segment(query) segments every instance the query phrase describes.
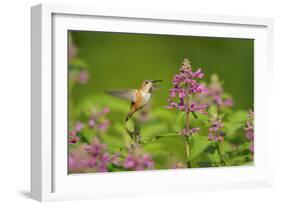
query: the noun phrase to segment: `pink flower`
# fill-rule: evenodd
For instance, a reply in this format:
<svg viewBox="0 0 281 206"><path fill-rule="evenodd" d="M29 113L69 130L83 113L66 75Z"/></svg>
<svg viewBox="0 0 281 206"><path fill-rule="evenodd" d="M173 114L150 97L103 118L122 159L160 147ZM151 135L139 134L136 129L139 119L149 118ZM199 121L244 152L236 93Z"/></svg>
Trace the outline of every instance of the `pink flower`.
<svg viewBox="0 0 281 206"><path fill-rule="evenodd" d="M211 125L208 130L209 130L208 137L209 140L218 141L223 141L224 139L225 134L222 130L222 129L224 126L220 119L213 119L215 120L211 120Z"/></svg>
<svg viewBox="0 0 281 206"><path fill-rule="evenodd" d="M154 167L154 163L151 158L150 155L141 151L140 147L136 146L138 147L132 148L130 149L125 159L124 164L124 168L132 170L140 170L153 169Z"/></svg>
<svg viewBox="0 0 281 206"><path fill-rule="evenodd" d="M71 144L74 144L80 140L80 138L76 136L75 137L71 137L69 140L70 145Z"/></svg>
<svg viewBox="0 0 281 206"><path fill-rule="evenodd" d="M196 112L197 111L203 114L207 114L206 113L205 109L207 108L207 105L203 104L201 105L197 105L194 103L193 102L190 106L189 111L192 112Z"/></svg>
<svg viewBox="0 0 281 206"><path fill-rule="evenodd" d="M184 59L184 61L180 69L179 73L175 75L173 79L173 83L174 87L170 89L168 103L169 101L169 106L166 106L167 109L176 108L180 110L180 111L184 111L189 112L187 111L194 110L191 112L199 111L204 114L205 106L206 105L197 105L195 109L195 107L191 108L185 100L185 98L189 96L194 94L201 93L206 90L206 88L195 80L195 78L202 78L204 75L201 69L199 69L195 72L192 72L191 66L189 61L188 59Z"/></svg>
<svg viewBox="0 0 281 206"><path fill-rule="evenodd" d="M78 121L77 121L74 127L76 132L80 132L83 128L84 127L83 123L82 123Z"/></svg>
<svg viewBox="0 0 281 206"><path fill-rule="evenodd" d="M124 165L125 168L133 168L135 166L136 162L132 154L128 154L125 160Z"/></svg>
<svg viewBox="0 0 281 206"><path fill-rule="evenodd" d="M74 59L77 55L77 49L75 45L74 46L73 42L69 41L68 50L68 56L70 61Z"/></svg>
<svg viewBox="0 0 281 206"><path fill-rule="evenodd" d="M254 153L254 141L251 141L250 148L249 148L251 153Z"/></svg>
<svg viewBox="0 0 281 206"><path fill-rule="evenodd" d="M110 110L108 107L104 107L102 111L104 115L105 114L107 114L111 111Z"/></svg>
<svg viewBox="0 0 281 206"><path fill-rule="evenodd" d="M230 98L227 98L229 99L226 99L223 101L223 105L226 107L231 107L234 105L234 101Z"/></svg>
<svg viewBox="0 0 281 206"><path fill-rule="evenodd" d="M94 119L90 119L88 122L89 127L92 128L96 125L96 121Z"/></svg>
<svg viewBox="0 0 281 206"><path fill-rule="evenodd" d="M182 169L187 167L181 162L177 163L176 163L172 165L172 169Z"/></svg>
<svg viewBox="0 0 281 206"><path fill-rule="evenodd" d="M248 123L250 122L247 122L247 128L246 126L245 131L246 137L249 138L247 139L251 141L254 140L254 130L253 126Z"/></svg>
<svg viewBox="0 0 281 206"><path fill-rule="evenodd" d="M254 153L254 112L250 109L248 113L248 120L246 124L246 127L244 128L246 137L250 142L251 143L250 146L249 151L250 149L251 153Z"/></svg>
<svg viewBox="0 0 281 206"><path fill-rule="evenodd" d="M193 73L193 78L203 78L204 77L204 73L203 73L201 68L197 69L197 71Z"/></svg>
<svg viewBox="0 0 281 206"><path fill-rule="evenodd" d="M89 77L89 75L87 71L85 70L81 70L78 75L77 80L79 83L84 84L88 83Z"/></svg>
<svg viewBox="0 0 281 206"><path fill-rule="evenodd" d="M187 95L186 94L184 89L179 89L178 95L179 93L179 98L183 98Z"/></svg>
<svg viewBox="0 0 281 206"><path fill-rule="evenodd" d="M111 162L116 165L121 165L120 154L118 153L114 153L116 154L113 154L111 158Z"/></svg>
<svg viewBox="0 0 281 206"><path fill-rule="evenodd" d="M84 145L71 152L69 156L69 167L70 171L74 172L77 171L84 171L89 169L98 172L107 172L108 165L110 164L111 158L107 151L107 145L101 143L99 139L95 137L91 145Z"/></svg>
<svg viewBox="0 0 281 206"><path fill-rule="evenodd" d="M102 131L104 131L109 127L110 123L111 122L107 119L103 120L99 125L98 123L98 129Z"/></svg>
<svg viewBox="0 0 281 206"><path fill-rule="evenodd" d="M76 135L76 131L70 131L69 134L70 137L75 137Z"/></svg>
<svg viewBox="0 0 281 206"><path fill-rule="evenodd" d="M74 155L69 155L68 162L69 168L76 168L77 167L75 159L73 156Z"/></svg>
<svg viewBox="0 0 281 206"><path fill-rule="evenodd" d="M203 89L201 93L196 93L191 103L204 104L208 107L215 104L217 106L221 108L226 107L232 107L234 104L234 102L232 98L230 97L225 97L224 95L224 91L222 85L222 84L219 80L219 79L218 75L215 74L211 75L211 83L207 86L203 84L201 84L202 88L197 89L199 90Z"/></svg>
<svg viewBox="0 0 281 206"><path fill-rule="evenodd" d="M69 155L68 160L68 164L69 170L73 172L74 171L80 171L86 168L87 166L87 161L88 160L84 159L85 151L80 146L75 152L71 152Z"/></svg>
<svg viewBox="0 0 281 206"><path fill-rule="evenodd" d="M184 128L180 131L180 135L185 136L191 136L198 132L200 129L201 128L196 127L194 128L192 128L187 131L187 130L188 129Z"/></svg>
<svg viewBox="0 0 281 206"><path fill-rule="evenodd" d="M154 162L153 162L148 154L143 154L143 158L142 156L143 160L142 159L144 166L144 167L148 168L152 168L154 166Z"/></svg>
<svg viewBox="0 0 281 206"><path fill-rule="evenodd" d="M169 105L164 107L168 108L167 109L177 108L178 106L178 104L174 102L167 100L169 101Z"/></svg>

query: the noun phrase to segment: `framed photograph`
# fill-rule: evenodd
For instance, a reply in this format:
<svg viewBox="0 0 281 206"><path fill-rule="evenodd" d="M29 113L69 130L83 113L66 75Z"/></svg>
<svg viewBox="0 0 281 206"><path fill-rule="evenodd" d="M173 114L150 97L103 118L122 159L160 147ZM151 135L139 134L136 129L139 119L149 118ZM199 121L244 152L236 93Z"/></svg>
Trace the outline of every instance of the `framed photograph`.
<svg viewBox="0 0 281 206"><path fill-rule="evenodd" d="M106 197L130 195L235 189L253 187L268 187L273 185L272 165L272 155L273 137L269 129L268 111L271 107L270 94L271 83L269 79L272 74L272 20L267 18L223 16L182 13L164 13L141 11L134 11L45 4L31 7L32 70L32 110L31 193L33 198L42 201Z"/></svg>

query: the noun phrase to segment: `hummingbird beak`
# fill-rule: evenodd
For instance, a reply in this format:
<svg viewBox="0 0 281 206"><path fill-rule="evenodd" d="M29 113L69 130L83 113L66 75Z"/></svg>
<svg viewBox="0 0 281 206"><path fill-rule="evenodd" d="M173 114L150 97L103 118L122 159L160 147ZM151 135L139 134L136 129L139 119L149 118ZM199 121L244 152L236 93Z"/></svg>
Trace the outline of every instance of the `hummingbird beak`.
<svg viewBox="0 0 281 206"><path fill-rule="evenodd" d="M158 82L162 82L164 80L152 80L152 83Z"/></svg>

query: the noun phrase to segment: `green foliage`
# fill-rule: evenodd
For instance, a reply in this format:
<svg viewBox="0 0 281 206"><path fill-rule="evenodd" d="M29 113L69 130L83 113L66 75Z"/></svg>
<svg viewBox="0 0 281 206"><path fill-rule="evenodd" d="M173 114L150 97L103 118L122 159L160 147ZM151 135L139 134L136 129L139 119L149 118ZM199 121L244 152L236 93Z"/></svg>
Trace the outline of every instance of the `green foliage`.
<svg viewBox="0 0 281 206"><path fill-rule="evenodd" d="M197 156L201 154L210 146L212 142L208 140L208 137L204 136L193 136L192 138L192 142L190 146L191 147L190 151L190 155L189 160L191 161L197 157Z"/></svg>
<svg viewBox="0 0 281 206"><path fill-rule="evenodd" d="M247 120L247 112L240 110L219 116L224 119L224 128L226 135L225 140L221 144L221 156L218 154L216 146L212 141L207 139L210 116L217 116L217 108L212 106L209 110L209 115L204 115L200 113L196 113L196 117L190 114L190 122L192 126L197 126L201 128L198 134L192 136L189 140L189 160L192 167L210 167L223 166L220 159L223 158L226 166L252 164L251 154L249 152L249 142L245 139L243 129ZM157 169L171 168L176 163L186 164L185 138L179 134L180 130L185 127L186 113L182 112L174 113L164 108L157 108L151 111L149 121L144 123L138 123L141 127L140 131L143 151L151 155ZM110 107L110 113L108 114L111 124L107 131L100 133L86 126L79 134L81 138L81 144L90 144L93 137L99 136L103 143L107 144L109 152L112 153L125 151L130 145L134 143L126 131L126 127L132 130L137 122L138 114L125 124L123 120L128 110L128 103L124 101L110 97L105 94L90 96L86 99L82 100L75 108L76 111L75 118L86 122L92 108L99 110L105 106ZM124 168L115 165L111 165L108 171L124 171ZM70 150L74 150L79 144L74 145L70 145Z"/></svg>
<svg viewBox="0 0 281 206"><path fill-rule="evenodd" d="M174 130L176 131L180 131L181 129L185 127L186 115L186 113L184 112L179 112L176 117L175 123L174 126Z"/></svg>
<svg viewBox="0 0 281 206"><path fill-rule="evenodd" d="M174 162L175 163L180 162L184 163L186 162L185 149L185 145L184 138L179 136L167 136L147 143L143 145L143 149L147 152L152 155L153 160L155 161L156 167L157 168L171 168Z"/></svg>

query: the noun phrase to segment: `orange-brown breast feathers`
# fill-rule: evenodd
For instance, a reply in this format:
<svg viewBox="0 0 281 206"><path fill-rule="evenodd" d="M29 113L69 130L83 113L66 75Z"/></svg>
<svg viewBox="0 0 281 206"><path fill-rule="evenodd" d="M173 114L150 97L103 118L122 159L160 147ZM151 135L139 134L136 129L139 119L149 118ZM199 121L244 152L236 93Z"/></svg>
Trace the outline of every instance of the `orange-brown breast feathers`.
<svg viewBox="0 0 281 206"><path fill-rule="evenodd" d="M143 106L142 103L142 98L141 94L139 90L136 90L135 97L136 95L136 100L135 102L131 102L131 105L130 110L127 116L126 121L137 111Z"/></svg>

